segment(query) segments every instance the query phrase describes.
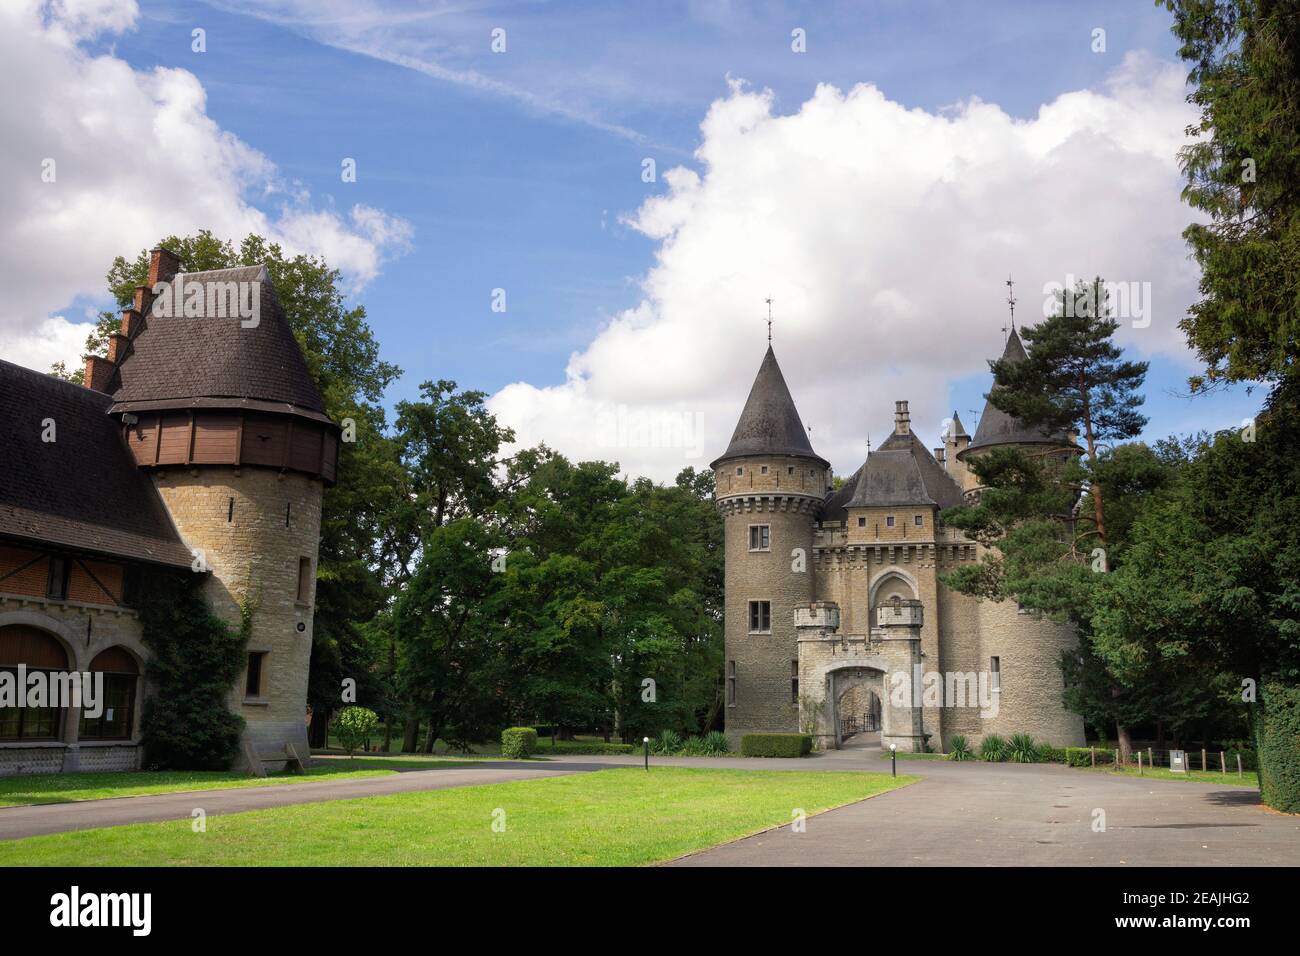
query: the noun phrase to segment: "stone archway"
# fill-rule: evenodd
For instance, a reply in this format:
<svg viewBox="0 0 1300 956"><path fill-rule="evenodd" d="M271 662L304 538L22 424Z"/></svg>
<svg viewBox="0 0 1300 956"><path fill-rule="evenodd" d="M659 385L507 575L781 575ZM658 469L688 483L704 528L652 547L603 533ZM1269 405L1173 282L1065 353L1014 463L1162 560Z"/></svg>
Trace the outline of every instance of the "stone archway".
<svg viewBox="0 0 1300 956"><path fill-rule="evenodd" d="M828 712L827 716L829 744L838 749L846 739L879 731L882 708L882 699L885 692L885 669L862 663L847 663L826 672Z"/></svg>

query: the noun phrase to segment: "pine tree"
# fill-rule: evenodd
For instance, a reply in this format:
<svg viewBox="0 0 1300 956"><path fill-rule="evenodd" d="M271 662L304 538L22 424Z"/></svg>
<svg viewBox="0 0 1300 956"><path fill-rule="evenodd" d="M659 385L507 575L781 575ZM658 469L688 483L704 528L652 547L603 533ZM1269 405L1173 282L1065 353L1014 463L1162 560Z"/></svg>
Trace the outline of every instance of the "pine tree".
<svg viewBox="0 0 1300 956"><path fill-rule="evenodd" d="M1104 282L1100 277L1061 292L1056 313L1039 324L1020 330L1029 347L1027 359L1019 361L1000 360L990 363L996 382L987 397L992 405L1048 435L1065 431L1082 434L1085 440L1096 535L1104 549L1106 541L1103 489L1096 476L1101 451L1109 442L1135 437L1147 423L1138 410L1145 398L1139 392L1148 367L1146 362L1123 361L1121 349L1111 340L1119 325L1111 316Z"/></svg>

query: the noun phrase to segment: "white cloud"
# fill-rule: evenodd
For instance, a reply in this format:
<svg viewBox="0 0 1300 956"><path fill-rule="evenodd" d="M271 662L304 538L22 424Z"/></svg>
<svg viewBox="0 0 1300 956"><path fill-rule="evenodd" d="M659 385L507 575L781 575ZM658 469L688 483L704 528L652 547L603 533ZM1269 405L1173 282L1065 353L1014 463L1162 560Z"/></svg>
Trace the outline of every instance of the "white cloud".
<svg viewBox="0 0 1300 956"><path fill-rule="evenodd" d="M667 192L645 202L626 222L659 243L655 265L643 279L644 301L614 319L585 350L570 357L565 384L544 388L516 382L493 396L491 406L525 443L544 441L572 456L618 459L626 471L667 479L684 465L704 466L724 449L764 350L763 298L774 297L776 350L816 449L843 473L861 463L867 432L889 429L894 399L910 400L914 425L928 440L948 413L948 382L986 369L985 359L1000 351L1007 273L1017 278L1018 315L1033 322L1042 312L1044 286L1072 274L1150 284L1154 307L1149 328L1126 328L1120 338L1145 353L1187 354L1177 322L1194 296L1196 275L1179 236L1190 214L1179 198L1178 148L1193 113L1185 101L1180 67L1131 54L1100 89L1063 93L1029 120L1016 120L995 105L972 99L936 114L894 103L873 85L860 85L847 92L823 85L793 115L775 115L772 95L733 83L729 95L714 102L701 126L700 174L680 167L664 174ZM620 407L625 421L696 421L702 433L666 449L628 430L611 441Z"/></svg>
<svg viewBox="0 0 1300 956"><path fill-rule="evenodd" d="M0 6L0 57L7 77L21 78L20 93L0 99L0 179L7 185L0 193L0 282L7 292L0 313L0 357L45 367L49 353L77 365L90 324L50 324L48 318L80 297L97 302L105 293L104 275L114 256L147 248L162 235L191 233L201 228L238 240L253 231L280 243L289 251L324 255L356 287L376 277L385 258L407 248L411 226L379 210L358 205L345 215L316 207L304 190L281 180L271 160L222 128L206 113L206 93L194 74L178 69L135 70L112 53L92 54L83 45L88 39L112 37L130 29L139 13L134 0L23 0ZM250 196L279 207L272 216L251 204ZM54 182L43 181L48 159L53 162ZM41 335L51 335L48 348L32 344Z"/></svg>

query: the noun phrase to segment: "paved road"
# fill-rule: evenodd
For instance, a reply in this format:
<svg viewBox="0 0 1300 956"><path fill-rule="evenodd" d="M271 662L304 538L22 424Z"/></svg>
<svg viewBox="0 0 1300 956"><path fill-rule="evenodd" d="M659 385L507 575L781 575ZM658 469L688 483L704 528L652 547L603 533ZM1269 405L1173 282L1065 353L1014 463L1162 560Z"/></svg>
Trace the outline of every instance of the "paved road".
<svg viewBox="0 0 1300 956"><path fill-rule="evenodd" d="M913 785L807 819L806 832L796 833L788 826L683 858L670 865L701 866L956 865L960 866L1061 865L1225 866L1300 865L1300 817L1278 814L1261 807L1256 790L1225 785L1153 780L1071 770L1059 765L1035 765L899 761L899 770L925 778ZM848 750L826 755L817 762L823 769L878 769L889 765L875 753ZM1105 811L1105 832L1093 831L1096 810Z"/></svg>
<svg viewBox="0 0 1300 956"><path fill-rule="evenodd" d="M1073 770L1061 766L899 761L899 771L924 778L916 784L807 819L807 832L795 833L788 826L683 858L670 865L1157 865L1300 865L1300 817L1277 814L1260 807L1255 790L1224 785L1142 779ZM187 818L196 806L213 815L291 805L586 772L641 763L639 757L560 757L541 762L498 761L404 772L392 776L134 797L30 807L0 808L0 840L60 831ZM848 749L803 759L651 758L655 764L776 771L851 770L888 771L876 750ZM1095 809L1105 811L1106 832L1093 832Z"/></svg>
<svg viewBox="0 0 1300 956"><path fill-rule="evenodd" d="M232 789L193 791L54 804L0 808L0 841L57 832L178 819L190 819L195 808L201 808L210 816L291 805L494 783L603 769L602 765L588 765L577 761L536 763L494 761L460 766L404 771L388 776L317 781Z"/></svg>

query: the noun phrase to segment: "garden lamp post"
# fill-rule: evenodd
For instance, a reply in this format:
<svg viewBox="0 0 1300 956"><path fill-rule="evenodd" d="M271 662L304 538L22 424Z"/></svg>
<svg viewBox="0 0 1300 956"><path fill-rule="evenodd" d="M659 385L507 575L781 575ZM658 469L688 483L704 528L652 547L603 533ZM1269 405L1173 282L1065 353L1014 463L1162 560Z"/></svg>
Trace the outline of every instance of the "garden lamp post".
<svg viewBox="0 0 1300 956"><path fill-rule="evenodd" d="M648 771L649 741L649 737L643 737L643 745L645 765L646 772Z"/></svg>
<svg viewBox="0 0 1300 956"><path fill-rule="evenodd" d="M897 749L896 744L890 744L891 758L891 776L896 777L896 751Z"/></svg>

